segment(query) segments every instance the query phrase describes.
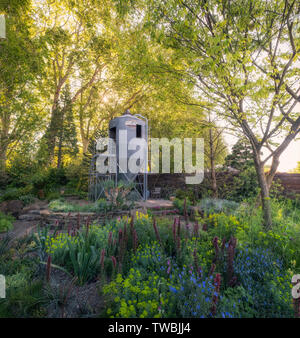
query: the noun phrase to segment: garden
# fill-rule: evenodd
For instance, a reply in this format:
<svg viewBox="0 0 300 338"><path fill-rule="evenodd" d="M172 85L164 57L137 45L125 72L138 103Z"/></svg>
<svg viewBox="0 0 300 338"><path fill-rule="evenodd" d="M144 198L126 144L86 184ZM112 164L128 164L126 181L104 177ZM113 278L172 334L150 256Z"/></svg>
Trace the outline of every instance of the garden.
<svg viewBox="0 0 300 338"><path fill-rule="evenodd" d="M198 318L300 318L300 86L299 58L300 54L299 3L293 0L198 0L75 0L0 0L0 318L110 318L112 322L124 318Z"/></svg>
<svg viewBox="0 0 300 338"><path fill-rule="evenodd" d="M51 230L45 226L27 236L13 241L8 237L2 237L0 251L0 272L6 276L7 298L0 301L0 317L45 317L164 318L272 318L298 316L298 308L291 295L292 276L299 272L300 264L300 214L298 201L272 201L273 229L265 232L262 225L262 210L251 200L238 204L208 199L201 201L198 211L192 216L189 212L189 200L175 199L174 205L183 205L182 210L175 207L176 215L155 215L150 209L146 213L139 211L131 212L130 216L116 217L101 224L94 222L70 226L64 231Z"/></svg>

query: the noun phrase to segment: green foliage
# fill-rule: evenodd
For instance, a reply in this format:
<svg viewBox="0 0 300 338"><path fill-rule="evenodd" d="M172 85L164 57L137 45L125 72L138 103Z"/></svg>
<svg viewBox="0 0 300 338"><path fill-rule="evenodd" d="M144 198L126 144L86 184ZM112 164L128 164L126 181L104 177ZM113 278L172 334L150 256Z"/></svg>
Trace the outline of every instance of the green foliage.
<svg viewBox="0 0 300 338"><path fill-rule="evenodd" d="M66 301L68 292L75 280L68 286L53 288L42 288L38 278L44 278L44 269L40 269L40 262L45 263L48 256L52 258L52 269L59 268L76 277L77 284L84 286L99 279L103 285L102 292L105 304L103 317L126 318L132 317L151 318L155 317L166 318L216 317L225 318L266 317L293 317L293 311L291 293L291 276L299 271L300 244L299 229L300 214L297 202L274 201L272 206L274 223L274 228L267 232L263 230L261 211L248 201L235 210L235 214L213 213L198 219L200 227L182 220L180 225L171 218L159 217L154 220L148 215L137 212L133 219L125 217L112 220L101 225L95 223L78 229L70 226L67 233L52 234L48 228L38 229L38 233L13 245L9 239L5 240L0 248L0 273L8 276L10 298L8 302L0 302L0 316L41 316L45 304L54 304L59 307ZM233 237L237 239L237 245L231 259L228 242ZM234 285L229 284L229 262L232 262L233 274L237 279ZM220 276L220 288L216 289L216 274ZM212 313L212 305L215 300L216 310ZM20 289L26 290L22 296ZM34 259L34 252L39 257ZM201 229L205 223L206 229Z"/></svg>
<svg viewBox="0 0 300 338"><path fill-rule="evenodd" d="M238 286L234 288L229 288L225 290L223 294L220 298L219 305L219 316L224 318L224 314L231 313L233 318L252 318L256 317L256 312L253 306L253 300L251 296L247 290L242 286ZM223 316L221 315L223 312Z"/></svg>
<svg viewBox="0 0 300 338"><path fill-rule="evenodd" d="M104 199L100 199L94 203L82 205L69 203L65 201L65 200L61 198L61 199L54 200L49 203L49 208L54 211L57 212L89 212L102 213L106 213L108 212L116 209Z"/></svg>
<svg viewBox="0 0 300 338"><path fill-rule="evenodd" d="M65 174L65 170L62 168L57 169L55 168L50 168L50 169L43 171L38 172L34 175L33 176L31 182L35 191L42 190L49 191L53 191L53 190L58 188L58 187L66 185L67 181L66 175Z"/></svg>
<svg viewBox="0 0 300 338"><path fill-rule="evenodd" d="M207 214L214 213L218 213L222 212L227 213L234 213L234 211L238 208L239 204L233 201L221 199L204 198L206 199L202 199L198 205L201 210Z"/></svg>
<svg viewBox="0 0 300 338"><path fill-rule="evenodd" d="M231 167L242 171L246 169L254 166L253 156L253 152L250 144L248 140L246 139L240 139L233 147L231 153L226 157L225 162L225 166Z"/></svg>
<svg viewBox="0 0 300 338"><path fill-rule="evenodd" d="M0 300L0 318L29 318L44 317L45 313L42 307L44 303L43 293L42 290L43 286L41 281L32 281L26 275L20 274L19 275L15 275L8 279L7 300Z"/></svg>
<svg viewBox="0 0 300 338"><path fill-rule="evenodd" d="M123 182L125 181L120 181L116 184L113 180L108 180L104 182L103 186L104 190L104 194L108 201L112 206L114 206L119 209L126 208L126 199L129 194L133 189L133 183Z"/></svg>
<svg viewBox="0 0 300 338"><path fill-rule="evenodd" d="M72 269L74 274L78 279L79 284L82 285L89 281L93 278L97 272L97 266L99 266L99 261L100 257L99 252L96 252L95 246L89 246L87 241L79 240L77 244L72 241L68 240L67 245L68 243L69 253Z"/></svg>
<svg viewBox="0 0 300 338"><path fill-rule="evenodd" d="M179 200L181 199L176 198L173 202L174 207L178 210L181 215L184 215L185 211L188 215L189 212L189 208L192 204L189 199Z"/></svg>
<svg viewBox="0 0 300 338"><path fill-rule="evenodd" d="M47 250L46 252L47 247L47 243L50 229L47 226L42 228L40 227L38 227L37 232L34 234L33 239L35 245L33 250L36 251L41 262L45 262L47 258ZM54 237L56 233L56 230L53 235Z"/></svg>
<svg viewBox="0 0 300 338"><path fill-rule="evenodd" d="M195 201L196 198L194 189L190 188L189 189L183 190L179 189L175 191L175 195L177 199L181 200L188 199L190 201Z"/></svg>
<svg viewBox="0 0 300 338"><path fill-rule="evenodd" d="M0 197L0 201L18 200L21 199L24 195L28 194L28 190L31 188L28 186L24 188L8 188Z"/></svg>
<svg viewBox="0 0 300 338"><path fill-rule="evenodd" d="M24 204L25 206L30 204L34 202L35 198L35 196L31 194L26 194L28 195L23 195L19 197L19 201L20 199Z"/></svg>
<svg viewBox="0 0 300 338"><path fill-rule="evenodd" d="M251 302L249 302L257 317L272 317L276 318L281 317L292 317L293 313L292 301L290 293L292 288L291 281L292 275L290 271L287 271L280 258L268 250L265 250L260 248L256 249L245 248L237 252L234 265L235 271L241 284L247 291L251 297Z"/></svg>
<svg viewBox="0 0 300 338"><path fill-rule="evenodd" d="M0 256L0 274L3 274L6 278L6 299L0 299L0 318L14 318L39 317L45 314L42 309L43 303L42 286L42 282L36 277L37 265L36 259L32 257L30 258L23 258L19 251L23 249L23 245L19 248L17 243L10 241L8 243L8 249L4 254Z"/></svg>
<svg viewBox="0 0 300 338"><path fill-rule="evenodd" d="M74 122L73 107L70 90L70 86L66 85L62 93L62 97L61 102L62 106L60 114L61 119L59 131L58 136L58 155L57 153L58 161L58 168L62 167L63 163L63 157L67 155L72 156L76 156L79 151L77 143L77 137L76 126Z"/></svg>
<svg viewBox="0 0 300 338"><path fill-rule="evenodd" d="M106 316L113 318L161 318L163 313L162 309L168 301L168 297L166 293L168 285L166 280L153 271L147 272L132 268L129 272L128 277L122 277L122 275L118 274L115 280L103 288L103 292L111 301L112 306L106 310Z"/></svg>
<svg viewBox="0 0 300 338"><path fill-rule="evenodd" d="M231 188L228 194L228 198L234 201L240 202L244 199L245 199L257 196L259 192L259 185L257 181L257 175L254 167L250 166L242 170L238 175L234 177Z"/></svg>
<svg viewBox="0 0 300 338"><path fill-rule="evenodd" d="M6 215L1 212L0 213L0 233L8 231L12 229L13 227L13 222L15 221L14 217L10 216L11 215Z"/></svg>

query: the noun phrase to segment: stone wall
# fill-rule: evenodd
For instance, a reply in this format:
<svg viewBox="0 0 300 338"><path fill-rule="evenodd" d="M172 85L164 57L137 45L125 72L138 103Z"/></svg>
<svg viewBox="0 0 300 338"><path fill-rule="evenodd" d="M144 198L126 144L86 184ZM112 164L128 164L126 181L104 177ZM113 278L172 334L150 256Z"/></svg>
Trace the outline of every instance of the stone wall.
<svg viewBox="0 0 300 338"><path fill-rule="evenodd" d="M161 187L162 191L162 197L166 197L173 194L177 189L183 189L181 190L191 189L198 192L207 188L210 189L209 174L206 172L204 180L200 185L186 185L185 180L186 174L149 174L148 179L148 188L150 191L157 187ZM274 179L280 182L284 189L284 194L288 196L292 197L296 194L300 194L300 174L277 173ZM234 177L239 175L235 172L217 172L217 181L222 182L222 186L226 186L229 190Z"/></svg>

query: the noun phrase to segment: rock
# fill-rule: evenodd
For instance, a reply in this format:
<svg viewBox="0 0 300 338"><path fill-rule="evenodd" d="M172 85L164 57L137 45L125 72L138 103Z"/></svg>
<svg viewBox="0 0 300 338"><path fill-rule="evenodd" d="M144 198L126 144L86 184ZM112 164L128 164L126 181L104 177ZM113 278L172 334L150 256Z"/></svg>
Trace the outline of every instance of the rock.
<svg viewBox="0 0 300 338"><path fill-rule="evenodd" d="M7 207L7 201L5 201L1 203L0 206L0 212L5 213L6 213Z"/></svg>
<svg viewBox="0 0 300 338"><path fill-rule="evenodd" d="M19 218L19 220L26 221L34 221L41 220L41 216L40 215L28 214L23 214L25 215L20 215Z"/></svg>
<svg viewBox="0 0 300 338"><path fill-rule="evenodd" d="M50 216L50 211L46 209L44 209L40 211L40 215L45 217Z"/></svg>
<svg viewBox="0 0 300 338"><path fill-rule="evenodd" d="M40 210L31 210L27 213L35 215L40 215Z"/></svg>
<svg viewBox="0 0 300 338"><path fill-rule="evenodd" d="M35 202L25 207L24 207L23 211L24 213L28 213L31 210L40 210L46 208L48 204L46 202L37 200Z"/></svg>
<svg viewBox="0 0 300 338"><path fill-rule="evenodd" d="M12 200L10 201L6 201L0 204L0 211L7 214L11 214L12 216L17 217L21 214L22 210L23 210L24 204L22 201L18 200Z"/></svg>

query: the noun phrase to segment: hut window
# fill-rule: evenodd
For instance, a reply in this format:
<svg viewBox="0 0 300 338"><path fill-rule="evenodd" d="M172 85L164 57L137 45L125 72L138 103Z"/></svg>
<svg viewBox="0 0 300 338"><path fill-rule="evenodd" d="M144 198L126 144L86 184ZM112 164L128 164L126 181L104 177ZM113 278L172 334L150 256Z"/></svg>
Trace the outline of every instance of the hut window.
<svg viewBox="0 0 300 338"><path fill-rule="evenodd" d="M115 142L116 140L116 127L114 127L110 129L110 138L114 140Z"/></svg>
<svg viewBox="0 0 300 338"><path fill-rule="evenodd" d="M137 124L136 129L136 138L141 138L142 136L142 126Z"/></svg>

